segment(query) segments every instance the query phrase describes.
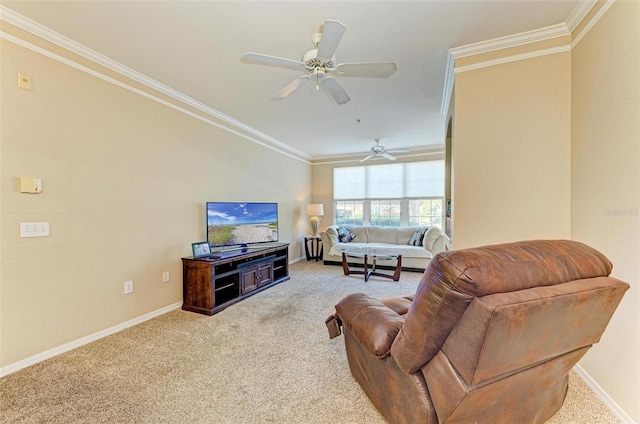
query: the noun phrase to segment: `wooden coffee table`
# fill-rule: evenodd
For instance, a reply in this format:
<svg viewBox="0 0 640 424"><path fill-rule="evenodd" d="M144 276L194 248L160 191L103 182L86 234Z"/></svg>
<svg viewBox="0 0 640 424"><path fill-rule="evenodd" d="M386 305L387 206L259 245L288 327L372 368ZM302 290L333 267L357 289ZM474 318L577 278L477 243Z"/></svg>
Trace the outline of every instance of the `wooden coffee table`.
<svg viewBox="0 0 640 424"><path fill-rule="evenodd" d="M343 270L345 275L356 274L363 274L365 281L368 281L370 276L377 276L391 279L394 281L399 281L401 269L402 252L398 250L378 248L347 248L342 250L342 262ZM397 260L395 272L391 274L381 272L376 269L377 260ZM363 259L363 270L350 270L348 264L348 257ZM371 267L369 270L369 258L371 261Z"/></svg>

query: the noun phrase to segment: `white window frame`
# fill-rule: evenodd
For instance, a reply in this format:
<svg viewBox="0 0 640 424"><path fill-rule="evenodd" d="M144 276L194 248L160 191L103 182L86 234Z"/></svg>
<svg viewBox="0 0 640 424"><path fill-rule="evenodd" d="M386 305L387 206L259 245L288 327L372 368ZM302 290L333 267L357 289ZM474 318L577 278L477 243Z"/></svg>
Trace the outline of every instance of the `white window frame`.
<svg viewBox="0 0 640 424"><path fill-rule="evenodd" d="M337 218L338 202L363 202L363 226L371 226L371 201L400 201L400 227L405 227L409 226L409 202L413 200L440 200L442 203L443 213L444 215L444 196L429 196L431 197L384 199L346 199L334 200L333 205L334 215L334 220L333 224L337 224ZM442 219L441 222L433 224L435 226L442 227Z"/></svg>

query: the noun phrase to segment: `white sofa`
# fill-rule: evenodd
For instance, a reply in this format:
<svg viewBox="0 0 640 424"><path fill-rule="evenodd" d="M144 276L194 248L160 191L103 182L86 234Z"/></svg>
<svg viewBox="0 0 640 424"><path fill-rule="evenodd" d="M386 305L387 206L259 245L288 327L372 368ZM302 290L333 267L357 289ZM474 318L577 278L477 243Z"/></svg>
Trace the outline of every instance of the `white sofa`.
<svg viewBox="0 0 640 424"><path fill-rule="evenodd" d="M429 227L424 234L422 245L412 246L409 242L418 227L372 227L332 225L320 233L323 245L323 264L342 264L342 249L350 247L370 247L389 248L402 251L402 269L407 270L417 270L424 271L433 256L444 250L444 239L443 234L439 227ZM348 229L356 238L349 242L340 242L338 232L341 227ZM395 267L395 261L379 261L377 265ZM355 258L349 258L349 263L362 263L362 261Z"/></svg>

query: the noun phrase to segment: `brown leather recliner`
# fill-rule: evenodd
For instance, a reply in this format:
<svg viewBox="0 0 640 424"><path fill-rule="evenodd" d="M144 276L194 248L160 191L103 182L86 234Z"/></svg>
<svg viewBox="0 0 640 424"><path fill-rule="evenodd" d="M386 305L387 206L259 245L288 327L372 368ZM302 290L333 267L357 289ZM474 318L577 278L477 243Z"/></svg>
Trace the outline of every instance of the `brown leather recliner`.
<svg viewBox="0 0 640 424"><path fill-rule="evenodd" d="M446 252L436 255L425 272L414 296L379 300L362 293L351 294L336 305L336 313L326 321L332 338L339 334L342 325L351 373L383 416L391 423L540 423L546 421L561 408L567 392L569 371L600 337L629 285L609 276L613 265L601 253L581 243L570 241L544 241L538 240Z"/></svg>

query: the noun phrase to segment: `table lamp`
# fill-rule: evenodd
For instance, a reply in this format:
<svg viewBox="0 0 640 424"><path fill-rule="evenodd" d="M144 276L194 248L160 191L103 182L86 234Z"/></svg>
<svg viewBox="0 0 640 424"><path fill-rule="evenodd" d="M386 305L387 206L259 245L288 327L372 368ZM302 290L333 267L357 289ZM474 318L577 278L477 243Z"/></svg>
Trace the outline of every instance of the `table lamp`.
<svg viewBox="0 0 640 424"><path fill-rule="evenodd" d="M313 236L316 237L318 236L318 232L319 224L321 219L320 217L324 215L323 204L307 204L307 214L310 218L310 221L313 232Z"/></svg>

